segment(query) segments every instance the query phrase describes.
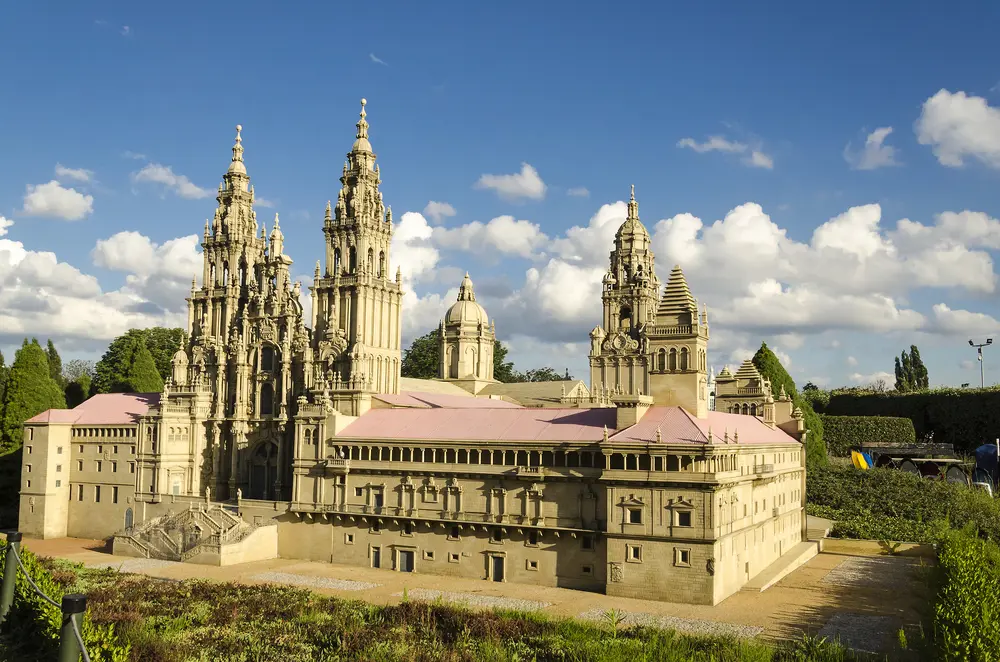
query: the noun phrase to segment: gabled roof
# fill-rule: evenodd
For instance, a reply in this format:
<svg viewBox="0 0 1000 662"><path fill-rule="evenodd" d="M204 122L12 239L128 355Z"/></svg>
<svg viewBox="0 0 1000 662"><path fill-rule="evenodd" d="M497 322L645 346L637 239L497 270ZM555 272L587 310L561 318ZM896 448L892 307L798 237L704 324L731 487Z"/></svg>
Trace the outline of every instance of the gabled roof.
<svg viewBox="0 0 1000 662"><path fill-rule="evenodd" d="M608 439L613 442L657 443L657 429L660 429L660 443L670 444L687 443L708 445L708 431L711 431L713 445L724 445L724 439L727 432L731 443L736 443L734 438L738 433L738 444L780 444L799 443L782 430L765 425L758 417L710 411L704 419L694 417L681 407L666 407L651 407L637 424L616 433Z"/></svg>
<svg viewBox="0 0 1000 662"><path fill-rule="evenodd" d="M533 382L499 383L490 384L480 391L480 396L501 396L527 407L559 407L564 394L571 394L575 388L581 385L586 389L585 383L581 380L565 380L561 381Z"/></svg>
<svg viewBox="0 0 1000 662"><path fill-rule="evenodd" d="M71 423L75 425L117 425L137 423L140 416L145 415L151 407L158 406L161 393L113 393L95 395L72 409L50 409L29 419L24 423Z"/></svg>
<svg viewBox="0 0 1000 662"><path fill-rule="evenodd" d="M462 396L449 394L411 392L405 391L399 394L379 394L371 396L394 407L427 408L478 409L489 408L522 408L517 404L499 399Z"/></svg>

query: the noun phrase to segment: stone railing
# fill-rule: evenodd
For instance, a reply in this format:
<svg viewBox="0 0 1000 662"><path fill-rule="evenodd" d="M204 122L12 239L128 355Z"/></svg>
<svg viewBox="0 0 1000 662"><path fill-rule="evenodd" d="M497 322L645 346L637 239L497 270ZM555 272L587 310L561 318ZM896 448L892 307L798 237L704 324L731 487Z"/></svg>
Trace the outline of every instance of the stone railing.
<svg viewBox="0 0 1000 662"><path fill-rule="evenodd" d="M143 558L151 558L151 551L147 545L127 534L115 536L115 542L120 543L135 550Z"/></svg>
<svg viewBox="0 0 1000 662"><path fill-rule="evenodd" d="M763 387L737 387L737 395L763 395Z"/></svg>
<svg viewBox="0 0 1000 662"><path fill-rule="evenodd" d="M692 325L677 325L673 326L657 325L646 325L646 332L648 336L667 336L690 335L692 332Z"/></svg>
<svg viewBox="0 0 1000 662"><path fill-rule="evenodd" d="M772 473L774 470L774 464L759 464L753 466L753 472L759 474Z"/></svg>

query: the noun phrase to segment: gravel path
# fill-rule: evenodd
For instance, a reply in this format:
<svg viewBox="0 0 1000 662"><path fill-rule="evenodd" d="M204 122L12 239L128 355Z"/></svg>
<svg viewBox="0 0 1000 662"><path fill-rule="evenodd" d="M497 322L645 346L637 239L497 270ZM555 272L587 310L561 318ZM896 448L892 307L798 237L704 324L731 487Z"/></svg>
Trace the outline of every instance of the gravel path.
<svg viewBox="0 0 1000 662"><path fill-rule="evenodd" d="M847 559L838 565L823 578L824 582L834 584L856 587L867 587L891 589L913 580L913 571L918 565L913 559L900 557L856 557Z"/></svg>
<svg viewBox="0 0 1000 662"><path fill-rule="evenodd" d="M818 637L826 637L831 640L838 639L843 646L863 652L872 653L877 653L888 649L894 628L894 618L887 616L875 616L836 612L818 633Z"/></svg>
<svg viewBox="0 0 1000 662"><path fill-rule="evenodd" d="M382 585L380 584L315 576L276 572L266 572L253 575L249 579L253 580L295 585L313 588L320 588L347 591L359 591L372 589Z"/></svg>
<svg viewBox="0 0 1000 662"><path fill-rule="evenodd" d="M111 568L124 573L143 573L165 567L176 565L179 562L151 559L134 558L130 559L86 564L86 567L98 569L105 568Z"/></svg>
<svg viewBox="0 0 1000 662"><path fill-rule="evenodd" d="M764 631L763 627L696 619L690 619L639 612L630 612L624 611L620 614L624 616L623 625L638 625L675 630L686 634L699 635L730 636L742 638L752 638ZM586 620L607 622L605 616L606 610L592 609L579 615L580 619Z"/></svg>
<svg viewBox="0 0 1000 662"><path fill-rule="evenodd" d="M484 607L496 609L508 609L522 611L533 611L549 607L551 603L470 593L448 592L430 589L415 589L407 591L407 598L425 601L432 601L439 598L447 602L462 603L472 607ZM392 594L396 597L402 597L403 591Z"/></svg>

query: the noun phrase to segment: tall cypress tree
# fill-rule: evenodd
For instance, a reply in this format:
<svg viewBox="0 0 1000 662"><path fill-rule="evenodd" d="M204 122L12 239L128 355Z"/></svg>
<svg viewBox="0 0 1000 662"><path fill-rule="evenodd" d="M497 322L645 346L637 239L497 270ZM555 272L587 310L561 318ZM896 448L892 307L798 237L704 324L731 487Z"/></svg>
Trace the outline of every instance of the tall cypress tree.
<svg viewBox="0 0 1000 662"><path fill-rule="evenodd" d="M142 393L162 392L164 383L159 373L151 352L145 343L136 341L132 354L132 358L125 377L123 390L127 392Z"/></svg>
<svg viewBox="0 0 1000 662"><path fill-rule="evenodd" d="M809 432L806 438L806 455L807 463L810 467L827 465L828 461L826 447L823 438L823 428L821 419L814 411L810 402L799 394L792 378L784 368L776 355L763 343L753 358L752 362L764 378L770 381L773 394L777 395L783 386L785 391L792 399L794 405L800 408L803 414L805 427Z"/></svg>
<svg viewBox="0 0 1000 662"><path fill-rule="evenodd" d="M25 340L11 367L4 399L0 433L2 433L2 446L6 449L18 448L22 442L24 421L50 408L65 408L66 404L61 387L51 378L46 353L36 340L29 342Z"/></svg>
<svg viewBox="0 0 1000 662"><path fill-rule="evenodd" d="M64 382L62 371L62 363L61 358L56 349L53 340L48 339L46 349L46 354L49 366L49 373L51 378L58 384L62 386Z"/></svg>
<svg viewBox="0 0 1000 662"><path fill-rule="evenodd" d="M929 388L929 376L928 371L922 360L918 349L916 345L911 345L910 350L910 359L912 374L911 382L914 389L925 389Z"/></svg>

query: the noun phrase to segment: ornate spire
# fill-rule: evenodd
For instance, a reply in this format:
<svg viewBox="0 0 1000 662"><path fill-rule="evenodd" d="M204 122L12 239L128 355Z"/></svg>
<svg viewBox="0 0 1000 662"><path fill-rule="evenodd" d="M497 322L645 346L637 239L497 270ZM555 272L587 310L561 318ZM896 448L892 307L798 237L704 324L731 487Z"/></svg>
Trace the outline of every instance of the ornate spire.
<svg viewBox="0 0 1000 662"><path fill-rule="evenodd" d="M368 138L368 131L369 125L366 119L366 113L365 108L367 101L362 97L361 104L360 118L356 125L357 127L356 140L352 147L352 152L371 152L372 150Z"/></svg>
<svg viewBox="0 0 1000 662"><path fill-rule="evenodd" d="M235 143L232 149L233 154L230 166L227 172L234 173L246 174L246 169L243 160L243 151L241 133L242 129L242 125L237 125Z"/></svg>
<svg viewBox="0 0 1000 662"><path fill-rule="evenodd" d="M475 301L475 296L472 281L467 271L459 288L458 301Z"/></svg>
<svg viewBox="0 0 1000 662"><path fill-rule="evenodd" d="M627 219L639 221L638 212L638 204L635 198L634 187L632 183L630 193L630 200L628 204L628 214Z"/></svg>

